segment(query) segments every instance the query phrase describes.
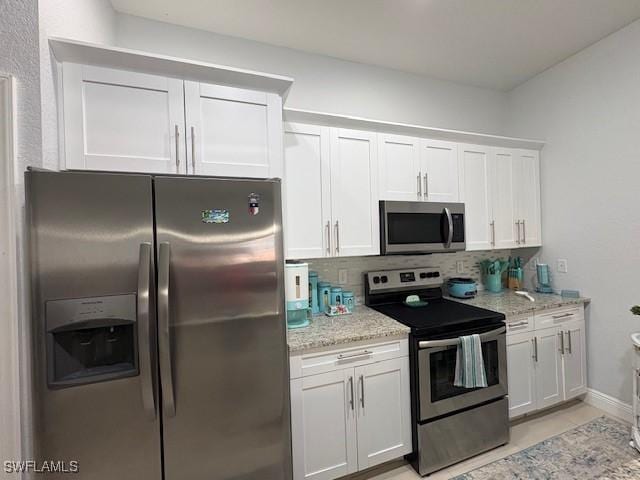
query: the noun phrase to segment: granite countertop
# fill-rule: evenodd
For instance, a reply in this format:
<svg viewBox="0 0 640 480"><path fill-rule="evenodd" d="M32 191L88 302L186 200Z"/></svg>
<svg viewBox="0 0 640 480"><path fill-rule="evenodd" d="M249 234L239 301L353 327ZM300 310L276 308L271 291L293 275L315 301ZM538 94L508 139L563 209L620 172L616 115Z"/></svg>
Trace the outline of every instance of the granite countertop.
<svg viewBox="0 0 640 480"><path fill-rule="evenodd" d="M385 337L408 335L410 329L389 317L363 305L357 305L353 314L334 317L329 317L325 315L317 315L313 317L309 326L303 328L288 330L288 343L290 353L322 347L335 346L363 340L378 339Z"/></svg>
<svg viewBox="0 0 640 480"><path fill-rule="evenodd" d="M479 291L476 297L472 299L453 299L471 305L502 313L507 317L535 312L564 306L577 305L588 303L590 299L584 297L576 298L568 298L553 294L545 294L530 292L529 293L536 301L532 302L525 297L517 295L512 290L506 290L500 293L493 293L485 291Z"/></svg>

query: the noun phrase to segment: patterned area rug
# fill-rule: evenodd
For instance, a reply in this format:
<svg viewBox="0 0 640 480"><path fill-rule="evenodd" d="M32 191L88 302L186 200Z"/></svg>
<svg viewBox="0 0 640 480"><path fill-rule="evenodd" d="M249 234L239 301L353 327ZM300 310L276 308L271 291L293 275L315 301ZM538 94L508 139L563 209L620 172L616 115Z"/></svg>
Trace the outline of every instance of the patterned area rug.
<svg viewBox="0 0 640 480"><path fill-rule="evenodd" d="M592 480L607 480L640 479L640 453L629 445L631 427L606 417L601 417L586 424L544 441L517 453L454 478L454 480Z"/></svg>

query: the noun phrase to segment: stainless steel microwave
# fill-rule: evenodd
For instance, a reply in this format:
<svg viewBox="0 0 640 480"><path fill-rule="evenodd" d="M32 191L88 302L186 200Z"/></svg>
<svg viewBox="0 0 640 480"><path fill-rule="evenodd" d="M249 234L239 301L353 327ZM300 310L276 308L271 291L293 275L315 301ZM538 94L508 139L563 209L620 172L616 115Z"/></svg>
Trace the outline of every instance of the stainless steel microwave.
<svg viewBox="0 0 640 480"><path fill-rule="evenodd" d="M380 201L380 214L381 254L385 255L396 254L422 254L465 250L465 208L463 203L418 202L404 201Z"/></svg>

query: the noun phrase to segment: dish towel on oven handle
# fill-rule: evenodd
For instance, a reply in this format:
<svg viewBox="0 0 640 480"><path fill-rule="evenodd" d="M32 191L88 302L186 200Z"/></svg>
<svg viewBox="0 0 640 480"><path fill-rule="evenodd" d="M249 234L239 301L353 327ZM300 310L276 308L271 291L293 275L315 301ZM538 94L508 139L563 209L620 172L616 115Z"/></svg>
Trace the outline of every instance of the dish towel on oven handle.
<svg viewBox="0 0 640 480"><path fill-rule="evenodd" d="M466 388L477 388L488 387L487 383L482 352L481 338L477 333L473 335L463 336L459 337L459 344L457 348L456 363L454 386Z"/></svg>

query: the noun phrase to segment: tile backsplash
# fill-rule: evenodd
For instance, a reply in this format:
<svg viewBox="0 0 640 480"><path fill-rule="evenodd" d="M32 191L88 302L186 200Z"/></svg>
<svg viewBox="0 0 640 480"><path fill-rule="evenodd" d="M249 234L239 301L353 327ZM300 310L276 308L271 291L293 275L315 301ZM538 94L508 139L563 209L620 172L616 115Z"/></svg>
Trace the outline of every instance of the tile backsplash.
<svg viewBox="0 0 640 480"><path fill-rule="evenodd" d="M446 253L426 255L403 255L323 258L307 259L302 261L309 263L309 270L317 271L320 279L338 286L338 270L347 269L347 283L339 285L345 289L353 291L358 303L362 303L364 295L364 273L368 271L424 267L433 267L439 269L444 279L457 276L474 278L481 285L481 275L478 263L484 259L507 258L511 255L511 250L502 250L498 251L483 251ZM464 264L464 273L457 273L456 265L461 260Z"/></svg>

